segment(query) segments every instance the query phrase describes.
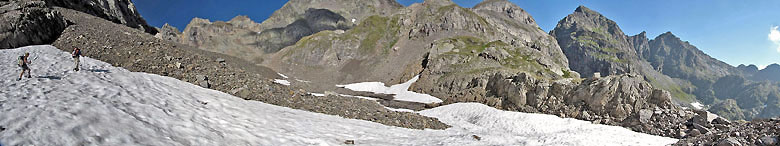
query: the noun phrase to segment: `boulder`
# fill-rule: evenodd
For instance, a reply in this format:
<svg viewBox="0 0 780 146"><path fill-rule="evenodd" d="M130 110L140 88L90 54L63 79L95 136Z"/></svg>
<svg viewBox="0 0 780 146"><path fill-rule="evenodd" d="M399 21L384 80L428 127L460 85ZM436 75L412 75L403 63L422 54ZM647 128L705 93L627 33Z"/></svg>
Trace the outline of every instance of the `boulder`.
<svg viewBox="0 0 780 146"><path fill-rule="evenodd" d="M761 144L766 145L774 145L778 144L778 139L776 137L770 136L765 136L759 139Z"/></svg>
<svg viewBox="0 0 780 146"><path fill-rule="evenodd" d="M648 109L641 109L640 111L639 109L639 114L640 122L642 123L646 123L650 122L651 119L653 115L653 111L652 111Z"/></svg>
<svg viewBox="0 0 780 146"><path fill-rule="evenodd" d="M715 124L719 124L728 125L732 123L728 120L722 117L717 117L711 122Z"/></svg>
<svg viewBox="0 0 780 146"><path fill-rule="evenodd" d="M648 102L651 103L655 104L661 107L668 108L672 107L673 106L671 97L672 97L670 93L667 91L659 89L654 89Z"/></svg>
<svg viewBox="0 0 780 146"><path fill-rule="evenodd" d="M710 130L707 128L699 124L695 123L693 123L693 127L699 131L704 134L710 133Z"/></svg>
<svg viewBox="0 0 780 146"><path fill-rule="evenodd" d="M736 138L732 137L724 139L723 139L719 141L716 145L719 146L742 146L741 142L740 144L739 142Z"/></svg>
<svg viewBox="0 0 780 146"><path fill-rule="evenodd" d="M690 133L689 136L693 136L694 137L699 135L702 133L697 129L692 129L688 132Z"/></svg>
<svg viewBox="0 0 780 146"><path fill-rule="evenodd" d="M199 81L204 81L208 80L208 77L204 75L196 75L196 79Z"/></svg>

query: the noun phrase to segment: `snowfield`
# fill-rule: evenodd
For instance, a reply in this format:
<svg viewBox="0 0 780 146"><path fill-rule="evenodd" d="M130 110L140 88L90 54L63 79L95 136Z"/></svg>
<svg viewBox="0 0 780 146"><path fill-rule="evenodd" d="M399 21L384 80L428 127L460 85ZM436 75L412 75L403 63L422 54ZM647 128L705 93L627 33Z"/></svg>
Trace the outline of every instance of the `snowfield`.
<svg viewBox="0 0 780 146"><path fill-rule="evenodd" d="M128 71L91 58L82 58L82 72L71 72L72 63L68 53L58 50L52 46L32 46L0 51L0 101L0 145L200 145L341 145L346 140L354 140L356 145L663 145L673 143L676 139L641 134L619 127L592 124L588 122L545 115L503 111L475 103L458 103L418 112L436 118L454 127L444 130L418 130L387 126L381 124L298 110L243 99L164 76ZM30 65L34 78L17 81L19 68L15 65L16 57L26 51L39 58ZM482 140L476 140L473 135L479 136Z"/></svg>
<svg viewBox="0 0 780 146"><path fill-rule="evenodd" d="M386 94L395 94L393 100L405 101L423 103L439 103L443 101L431 95L413 92L408 90L411 85L419 79L419 74L405 83L393 85L389 87L385 86L385 84L381 82L366 82L356 83L345 85L337 85L337 87L341 87L355 91L361 91L377 93Z"/></svg>

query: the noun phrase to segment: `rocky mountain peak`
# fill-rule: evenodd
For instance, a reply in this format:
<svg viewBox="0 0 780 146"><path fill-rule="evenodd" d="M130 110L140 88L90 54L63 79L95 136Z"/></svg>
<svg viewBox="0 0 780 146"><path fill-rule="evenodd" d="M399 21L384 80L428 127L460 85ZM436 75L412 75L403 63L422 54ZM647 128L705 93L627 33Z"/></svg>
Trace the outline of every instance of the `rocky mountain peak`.
<svg viewBox="0 0 780 146"><path fill-rule="evenodd" d="M251 21L251 20L248 16L244 15L238 15L236 16L227 22L231 23L245 21Z"/></svg>
<svg viewBox="0 0 780 146"><path fill-rule="evenodd" d="M560 46L563 50L569 60L569 64L572 69L579 72L586 77L590 77L593 73L598 72L604 75L620 74L634 72L639 65L629 65L632 60L637 60L636 52L629 39L622 31L615 22L596 12L584 6L580 6L571 14L560 20L555 29L550 32L551 35L555 36Z"/></svg>
<svg viewBox="0 0 780 146"><path fill-rule="evenodd" d="M517 6L507 0L484 0L473 7L473 8L488 7L494 6L507 5L512 5Z"/></svg>
<svg viewBox="0 0 780 146"><path fill-rule="evenodd" d="M596 15L601 16L601 14L586 7L583 5L581 5L577 7L574 12L577 13L582 13L590 15Z"/></svg>
<svg viewBox="0 0 780 146"><path fill-rule="evenodd" d="M690 50L693 51L701 52L699 49L685 41L682 40L678 37L676 36L671 32L669 30L653 39L653 42L658 42L662 44L666 45L666 47L662 47L662 49L696 49L694 50ZM704 54L703 52L700 54Z"/></svg>
<svg viewBox="0 0 780 146"><path fill-rule="evenodd" d="M673 34L671 31L668 31L666 32L662 34L661 34L654 39L672 40L680 40L681 42L681 39Z"/></svg>
<svg viewBox="0 0 780 146"><path fill-rule="evenodd" d="M636 35L629 37L630 40L629 41L633 47L640 58L648 58L650 54L649 53L649 40L646 35L646 33L647 32L643 31L642 32Z"/></svg>
<svg viewBox="0 0 780 146"><path fill-rule="evenodd" d="M636 37L641 38L647 38L646 35L646 31L643 31L638 34L634 36Z"/></svg>
<svg viewBox="0 0 780 146"><path fill-rule="evenodd" d="M747 65L741 64L738 67L737 65L737 69L741 70L744 73L752 74L757 72L759 71L756 65L751 64L746 66Z"/></svg>
<svg viewBox="0 0 780 146"><path fill-rule="evenodd" d="M237 27L247 29L254 31L260 31L260 24L255 22L256 21L251 20L248 16L244 15L238 15L227 22Z"/></svg>
<svg viewBox="0 0 780 146"><path fill-rule="evenodd" d="M260 29L270 29L284 27L296 21L309 9L326 9L336 13L342 16L348 20L354 19L356 24L364 19L364 18L375 15L388 15L394 13L399 9L404 7L395 0L364 0L359 2L355 2L351 0L290 0L281 8L276 11L267 19L260 24Z"/></svg>
<svg viewBox="0 0 780 146"><path fill-rule="evenodd" d="M423 4L427 5L442 6L452 5L455 4L452 0L424 0Z"/></svg>
<svg viewBox="0 0 780 146"><path fill-rule="evenodd" d="M473 9L478 11L481 10L488 10L501 13L507 16L512 19L515 19L516 21L535 26L537 25L531 15L529 14L523 9L513 3L506 0L486 0L474 6Z"/></svg>
<svg viewBox="0 0 780 146"><path fill-rule="evenodd" d="M572 29L579 30L596 33L596 34L601 35L608 38L613 38L618 40L622 40L627 39L626 36L619 27L616 22L611 20L599 13L584 6L579 6L573 13L568 15L557 24L556 29L560 28L565 29Z"/></svg>
<svg viewBox="0 0 780 146"><path fill-rule="evenodd" d="M196 17L192 19L188 25L188 26L194 24L211 24L211 21L209 19L205 19Z"/></svg>
<svg viewBox="0 0 780 146"><path fill-rule="evenodd" d="M767 68L762 69L762 71L771 71L780 72L780 65L779 65L775 63L776 64L771 64L766 67Z"/></svg>
<svg viewBox="0 0 780 146"><path fill-rule="evenodd" d="M167 23L165 23L162 27L157 29L158 33L154 35L156 36L154 37L161 39L173 42L179 42L180 39L178 38L181 36L182 32L180 32L177 28L172 26Z"/></svg>

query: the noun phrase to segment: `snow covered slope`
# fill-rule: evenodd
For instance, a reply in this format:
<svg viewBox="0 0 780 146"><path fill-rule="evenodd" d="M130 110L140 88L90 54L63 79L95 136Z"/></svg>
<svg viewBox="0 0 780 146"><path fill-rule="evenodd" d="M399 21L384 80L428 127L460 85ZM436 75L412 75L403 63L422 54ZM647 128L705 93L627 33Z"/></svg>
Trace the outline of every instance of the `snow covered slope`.
<svg viewBox="0 0 780 146"><path fill-rule="evenodd" d="M453 104L419 112L424 115L435 117L454 127L444 130L416 130L388 126L366 121L350 119L276 106L254 101L249 101L167 77L144 73L130 72L90 58L82 58L83 70L79 72L71 72L72 63L68 54L50 46L32 46L10 50L0 50L0 131L0 145L340 145L346 140L354 140L357 145L661 145L673 143L675 139L640 134L620 127L596 125L583 121L559 118L554 116L503 111L474 103ZM38 57L31 66L35 78L16 81L19 69L14 65L15 58L26 51ZM472 135L480 136L482 140L476 140Z"/></svg>

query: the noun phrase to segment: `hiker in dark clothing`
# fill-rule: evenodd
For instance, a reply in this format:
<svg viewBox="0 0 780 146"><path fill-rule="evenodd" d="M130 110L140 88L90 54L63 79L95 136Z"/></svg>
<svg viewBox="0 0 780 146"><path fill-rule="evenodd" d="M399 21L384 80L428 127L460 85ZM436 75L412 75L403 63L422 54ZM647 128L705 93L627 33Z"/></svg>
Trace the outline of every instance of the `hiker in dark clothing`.
<svg viewBox="0 0 780 146"><path fill-rule="evenodd" d="M27 65L31 63L28 59L30 55L29 53L25 53L25 55L23 56L19 56L19 65L22 69L22 71L18 79L16 80L21 80L23 76L25 71L28 71L27 78L31 78L30 72L30 68Z"/></svg>
<svg viewBox="0 0 780 146"><path fill-rule="evenodd" d="M73 70L75 71L79 71L80 70L79 68L79 64L80 60L81 52L79 48L74 48L74 51L72 52L72 56L74 60L75 64L75 66Z"/></svg>

